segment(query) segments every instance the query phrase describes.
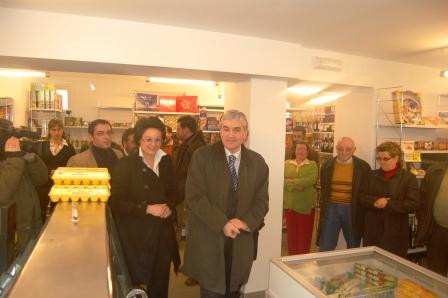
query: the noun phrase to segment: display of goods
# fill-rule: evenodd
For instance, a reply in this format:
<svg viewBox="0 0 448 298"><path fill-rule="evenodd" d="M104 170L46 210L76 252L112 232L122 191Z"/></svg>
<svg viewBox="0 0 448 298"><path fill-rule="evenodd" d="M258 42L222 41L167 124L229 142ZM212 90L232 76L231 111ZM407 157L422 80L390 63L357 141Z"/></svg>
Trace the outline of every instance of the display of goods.
<svg viewBox="0 0 448 298"><path fill-rule="evenodd" d="M198 113L197 98L197 96L177 96L176 99L176 111L179 112L194 113Z"/></svg>
<svg viewBox="0 0 448 298"><path fill-rule="evenodd" d="M400 124L400 123L409 124L416 124L421 125L423 124L422 111L422 107L420 98L420 94L410 91L394 91L392 93L394 116L395 114L395 123Z"/></svg>
<svg viewBox="0 0 448 298"><path fill-rule="evenodd" d="M207 120L207 130L212 131L219 131L220 129L220 125L219 121L217 117L208 117Z"/></svg>
<svg viewBox="0 0 448 298"><path fill-rule="evenodd" d="M9 119L10 116L9 116L11 113L11 109L6 107L0 107L0 119Z"/></svg>
<svg viewBox="0 0 448 298"><path fill-rule="evenodd" d="M418 284L408 279L403 279L398 282L398 285L395 292L395 297L398 298L434 298L439 297L438 295Z"/></svg>
<svg viewBox="0 0 448 298"><path fill-rule="evenodd" d="M135 101L135 110L142 111L157 111L158 109L157 100L158 96L156 94L152 94L137 92L135 95L136 100Z"/></svg>
<svg viewBox="0 0 448 298"><path fill-rule="evenodd" d="M161 112L176 112L176 97L174 96L159 96L159 101L158 110Z"/></svg>
<svg viewBox="0 0 448 298"><path fill-rule="evenodd" d="M60 167L55 170L52 176L55 185L109 185L110 175L107 168L87 168L65 167Z"/></svg>
<svg viewBox="0 0 448 298"><path fill-rule="evenodd" d="M291 118L286 118L286 127L285 131L288 132L292 132L293 128L293 119Z"/></svg>
<svg viewBox="0 0 448 298"><path fill-rule="evenodd" d="M171 127L173 131L176 131L177 127L177 121L179 117L176 115L164 115L163 118L163 122L166 126Z"/></svg>
<svg viewBox="0 0 448 298"><path fill-rule="evenodd" d="M132 127L132 123L130 122L112 122L111 124L113 128L128 128Z"/></svg>
<svg viewBox="0 0 448 298"><path fill-rule="evenodd" d="M438 118L443 121L444 124L448 124L448 111L439 111L438 114Z"/></svg>
<svg viewBox="0 0 448 298"><path fill-rule="evenodd" d="M53 185L50 191L49 196L52 202L64 201L63 202L71 200L73 202L79 201L86 202L88 201L97 202L97 201L106 202L110 196L110 187L107 185Z"/></svg>
<svg viewBox="0 0 448 298"><path fill-rule="evenodd" d="M397 285L398 281L397 277L386 274L380 269L360 263L355 263L353 267L353 271L342 273L329 278L321 277L317 276L314 280L315 285L330 297L394 297L394 290Z"/></svg>
<svg viewBox="0 0 448 298"><path fill-rule="evenodd" d="M199 116L199 129L202 130L207 130L207 111L205 107L204 107L200 109Z"/></svg>
<svg viewBox="0 0 448 298"><path fill-rule="evenodd" d="M428 117L423 117L423 120L425 124L430 124L436 126L438 125L441 119L439 118L441 117L433 116L426 116Z"/></svg>
<svg viewBox="0 0 448 298"><path fill-rule="evenodd" d="M62 103L62 99L56 92L54 84L50 83L47 84L35 82L31 84L30 99L30 108L35 109L48 109L50 110L61 109Z"/></svg>
<svg viewBox="0 0 448 298"><path fill-rule="evenodd" d="M415 150L415 141L411 140L407 140L405 141L401 141L401 150L404 152L410 152Z"/></svg>
<svg viewBox="0 0 448 298"><path fill-rule="evenodd" d="M448 150L448 142L443 141L439 141L438 146L438 150Z"/></svg>
<svg viewBox="0 0 448 298"><path fill-rule="evenodd" d="M64 125L67 126L82 126L83 124L83 118L81 117L74 117L68 116L64 118Z"/></svg>

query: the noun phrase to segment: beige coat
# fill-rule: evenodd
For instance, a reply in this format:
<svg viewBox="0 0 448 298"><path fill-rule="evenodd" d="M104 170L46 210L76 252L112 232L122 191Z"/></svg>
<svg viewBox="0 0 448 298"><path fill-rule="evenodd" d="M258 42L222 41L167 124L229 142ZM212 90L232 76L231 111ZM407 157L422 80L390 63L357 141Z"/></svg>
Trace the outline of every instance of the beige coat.
<svg viewBox="0 0 448 298"><path fill-rule="evenodd" d="M90 148L89 149L81 153L77 154L73 156L68 160L67 167L80 167L93 168L97 168L98 166L93 153ZM115 154L118 158L119 159L123 157L123 155L121 151L114 149L112 149Z"/></svg>

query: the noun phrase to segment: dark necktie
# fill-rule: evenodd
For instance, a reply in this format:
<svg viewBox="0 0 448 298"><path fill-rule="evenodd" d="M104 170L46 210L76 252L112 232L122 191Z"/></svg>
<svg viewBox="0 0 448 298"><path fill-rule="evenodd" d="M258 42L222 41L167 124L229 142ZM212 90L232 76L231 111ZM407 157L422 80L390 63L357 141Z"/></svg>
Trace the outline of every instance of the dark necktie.
<svg viewBox="0 0 448 298"><path fill-rule="evenodd" d="M228 163L230 175L231 177L232 187L234 191L237 191L238 182L238 178L235 167L235 163L236 157L233 155L229 155L229 163Z"/></svg>

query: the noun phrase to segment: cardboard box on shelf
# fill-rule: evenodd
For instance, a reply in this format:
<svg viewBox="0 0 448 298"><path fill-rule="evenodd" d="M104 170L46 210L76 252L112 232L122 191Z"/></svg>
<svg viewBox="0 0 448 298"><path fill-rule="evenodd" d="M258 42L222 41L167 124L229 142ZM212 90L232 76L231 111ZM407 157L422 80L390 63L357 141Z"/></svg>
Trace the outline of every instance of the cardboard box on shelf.
<svg viewBox="0 0 448 298"><path fill-rule="evenodd" d="M162 112L176 112L176 97L174 96L159 96L159 111Z"/></svg>
<svg viewBox="0 0 448 298"><path fill-rule="evenodd" d="M197 96L177 96L176 99L176 111L179 112L194 113L198 113L197 98Z"/></svg>
<svg viewBox="0 0 448 298"><path fill-rule="evenodd" d="M142 111L157 111L158 109L157 103L158 103L156 94L151 94L147 93L137 92L135 95L136 100L135 101L135 110Z"/></svg>

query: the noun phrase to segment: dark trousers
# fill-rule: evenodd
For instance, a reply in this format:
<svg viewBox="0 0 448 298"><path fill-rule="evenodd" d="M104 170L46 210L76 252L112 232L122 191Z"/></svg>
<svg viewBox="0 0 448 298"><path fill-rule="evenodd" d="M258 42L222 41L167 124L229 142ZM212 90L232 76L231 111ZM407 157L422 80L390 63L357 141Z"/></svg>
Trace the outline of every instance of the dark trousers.
<svg viewBox="0 0 448 298"><path fill-rule="evenodd" d="M148 282L147 287L148 293L150 298L167 298L168 296L169 279L170 273L171 260L170 256L163 251L160 251L155 259L156 264L153 268L152 279Z"/></svg>
<svg viewBox="0 0 448 298"><path fill-rule="evenodd" d="M230 292L231 269L233 258L233 239L226 237L224 245L225 268L226 291L224 295L206 289L201 286L200 289L200 297L203 298L239 298L241 295L240 291Z"/></svg>
<svg viewBox="0 0 448 298"><path fill-rule="evenodd" d="M446 277L448 273L448 229L441 226L434 222L433 232L428 241L428 249L427 254L428 268L433 271L438 273Z"/></svg>

